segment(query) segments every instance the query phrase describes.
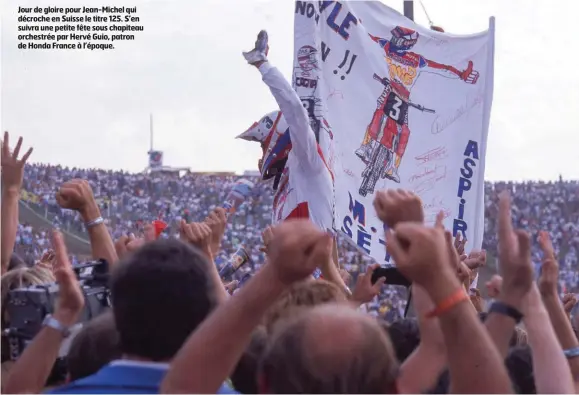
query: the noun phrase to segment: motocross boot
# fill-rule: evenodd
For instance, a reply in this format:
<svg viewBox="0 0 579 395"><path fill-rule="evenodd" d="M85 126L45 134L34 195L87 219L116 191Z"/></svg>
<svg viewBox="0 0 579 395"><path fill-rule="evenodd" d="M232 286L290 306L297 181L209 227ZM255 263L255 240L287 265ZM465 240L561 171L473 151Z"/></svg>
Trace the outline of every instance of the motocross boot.
<svg viewBox="0 0 579 395"><path fill-rule="evenodd" d="M248 52L243 52L243 55L247 62L252 65L261 61L267 61L267 53L269 49L268 42L268 35L266 31L262 30L258 34L254 49Z"/></svg>
<svg viewBox="0 0 579 395"><path fill-rule="evenodd" d="M365 164L369 163L370 159L371 151L371 145L372 144L368 143L366 144L362 144L355 152L356 156L358 156Z"/></svg>

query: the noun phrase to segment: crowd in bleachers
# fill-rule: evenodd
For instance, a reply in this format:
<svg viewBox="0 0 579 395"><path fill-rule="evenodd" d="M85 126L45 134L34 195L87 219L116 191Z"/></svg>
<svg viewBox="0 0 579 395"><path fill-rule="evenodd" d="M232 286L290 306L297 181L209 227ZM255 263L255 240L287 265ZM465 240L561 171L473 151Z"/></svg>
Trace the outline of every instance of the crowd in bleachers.
<svg viewBox="0 0 579 395"><path fill-rule="evenodd" d="M201 221L209 211L223 203L229 190L242 177L229 175L220 175L164 173L152 174L117 172L94 169L81 169L44 165L27 165L25 170L23 199L38 212L48 214L52 222L71 232L86 238L85 230L76 212L60 208L55 199L56 190L64 181L76 178L88 179L100 203L102 213L114 239L128 233L140 234L145 222L160 218L169 225L162 237L171 237L178 234L177 225L182 218L188 221ZM497 199L500 191L507 189L513 194L513 216L518 226L528 230L535 236L540 229L549 230L561 263L561 286L563 291L576 291L579 287L579 182L559 180L559 182L485 183L485 199L486 203L484 247L491 256L496 256ZM235 275L239 280L245 273L254 272L264 263L264 254L259 251L262 244L261 233L270 222L272 199L270 186L259 182L257 177L244 176L256 184L252 198L242 205L228 223L222 250L215 262L220 268L227 263L230 256L243 244L253 260ZM387 315L393 319L402 314L405 304L405 288L390 287L380 299L368 306L374 314ZM20 225L17 251L28 257L38 256L41 249L48 246L46 230L34 230L30 226ZM370 260L343 239L338 243L343 267L356 279L358 273L363 272ZM540 253L536 246L533 251L536 264L540 262Z"/></svg>
<svg viewBox="0 0 579 395"><path fill-rule="evenodd" d="M579 315L572 312L577 305L578 273L579 223L579 182L571 181L485 184L485 252L467 250L459 239L444 231L441 212L434 227L425 224L421 199L411 192L392 189L375 194L376 213L387 228L388 249L400 273L411 283L412 317L405 316L408 294L405 286L383 286L392 271L375 283L371 280L379 265L374 265L344 239L338 238L339 271L331 255L332 238L307 220L285 221L267 233L272 207L271 186L247 176L255 185L246 201L227 217L222 205L242 177L228 174L163 173L141 174L24 164L31 150L19 161L17 148L12 154L3 146L2 183L3 331L3 393L37 393L47 385L69 383L53 393L83 392L87 388L112 388L106 375L121 371L123 379L114 387L118 392L175 393L271 393L266 384L278 393L442 393L463 388L462 392L577 393L579 368L574 362L579 353L576 331ZM230 268L231 256L242 246L251 260L230 278L218 270ZM99 265L91 272L74 273L75 265L89 259L105 259L110 265L110 278ZM473 281L484 265L499 261L498 273L473 290ZM57 294L52 314L44 315L50 302L36 296ZM76 332L65 355L60 354L71 329ZM32 333L25 332L42 314L44 323ZM492 304L481 300L480 286L486 286ZM228 282L252 275L253 279L242 285ZM312 281L317 269L321 269L323 280ZM66 245L61 232L50 228L60 228L68 232ZM311 382L311 372L322 375ZM296 373L300 380L286 380Z"/></svg>

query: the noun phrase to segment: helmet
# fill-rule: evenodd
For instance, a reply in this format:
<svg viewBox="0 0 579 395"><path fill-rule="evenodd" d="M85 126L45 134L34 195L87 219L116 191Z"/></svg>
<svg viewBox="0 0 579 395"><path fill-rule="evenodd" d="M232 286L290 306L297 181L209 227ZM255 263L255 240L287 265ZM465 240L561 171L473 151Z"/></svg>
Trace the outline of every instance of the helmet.
<svg viewBox="0 0 579 395"><path fill-rule="evenodd" d="M263 153L261 161L260 172L264 181L277 175L281 175L287 161L288 155L291 149L291 142L288 125L280 110L269 113L256 122L248 129L236 138L252 141L260 142L262 147Z"/></svg>
<svg viewBox="0 0 579 395"><path fill-rule="evenodd" d="M406 51L411 49L417 42L419 36L418 32L408 28L398 26L391 30L392 36L390 43L394 50L402 51Z"/></svg>

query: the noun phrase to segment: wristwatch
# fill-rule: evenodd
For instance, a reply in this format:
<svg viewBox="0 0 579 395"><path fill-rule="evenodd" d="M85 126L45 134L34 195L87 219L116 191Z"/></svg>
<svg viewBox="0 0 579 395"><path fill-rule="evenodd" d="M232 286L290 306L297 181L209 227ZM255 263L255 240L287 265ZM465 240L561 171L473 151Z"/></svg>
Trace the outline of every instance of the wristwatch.
<svg viewBox="0 0 579 395"><path fill-rule="evenodd" d="M507 316L511 318L518 324L523 319L523 314L516 309L508 305L498 301L495 301L491 306L488 313L496 313L501 314Z"/></svg>
<svg viewBox="0 0 579 395"><path fill-rule="evenodd" d="M67 338L70 334L71 333L70 328L64 325L59 321L51 315L50 314L45 317L43 321L42 326L46 326L52 328L56 330L62 334L63 338Z"/></svg>

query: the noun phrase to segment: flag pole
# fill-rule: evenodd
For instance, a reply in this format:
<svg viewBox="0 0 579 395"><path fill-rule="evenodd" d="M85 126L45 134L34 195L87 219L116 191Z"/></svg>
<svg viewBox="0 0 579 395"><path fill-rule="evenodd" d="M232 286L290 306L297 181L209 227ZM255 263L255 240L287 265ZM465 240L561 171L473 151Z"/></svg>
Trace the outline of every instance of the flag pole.
<svg viewBox="0 0 579 395"><path fill-rule="evenodd" d="M412 0L404 0L404 9L403 7L404 12L404 16L413 21L414 21L414 1Z"/></svg>
<svg viewBox="0 0 579 395"><path fill-rule="evenodd" d="M150 152L154 151L153 150L153 116L154 115L150 114Z"/></svg>
<svg viewBox="0 0 579 395"><path fill-rule="evenodd" d="M414 21L414 0L404 0L403 6L404 16L413 21ZM410 310L412 301L412 288L408 286L408 295L407 302L404 313L404 317L408 317L413 315L413 311Z"/></svg>

